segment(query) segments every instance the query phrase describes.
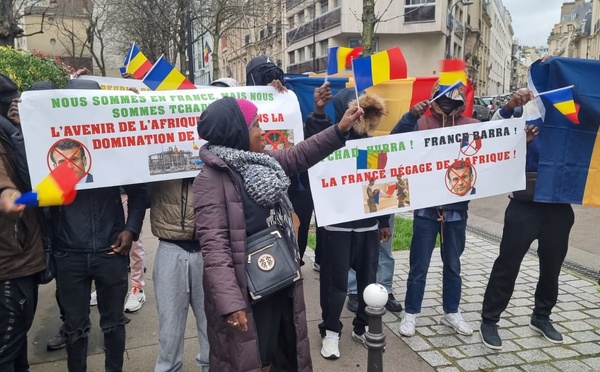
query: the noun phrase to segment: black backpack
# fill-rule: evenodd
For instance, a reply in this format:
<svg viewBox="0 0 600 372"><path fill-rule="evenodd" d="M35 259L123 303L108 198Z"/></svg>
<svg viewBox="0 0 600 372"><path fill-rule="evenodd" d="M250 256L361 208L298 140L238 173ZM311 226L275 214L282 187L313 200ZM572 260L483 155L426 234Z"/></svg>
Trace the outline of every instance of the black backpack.
<svg viewBox="0 0 600 372"><path fill-rule="evenodd" d="M274 80L280 80L283 85L283 70L273 63L270 58L265 55L261 55L251 59L248 63L246 69L247 76L246 77L246 86L264 86L270 83Z"/></svg>

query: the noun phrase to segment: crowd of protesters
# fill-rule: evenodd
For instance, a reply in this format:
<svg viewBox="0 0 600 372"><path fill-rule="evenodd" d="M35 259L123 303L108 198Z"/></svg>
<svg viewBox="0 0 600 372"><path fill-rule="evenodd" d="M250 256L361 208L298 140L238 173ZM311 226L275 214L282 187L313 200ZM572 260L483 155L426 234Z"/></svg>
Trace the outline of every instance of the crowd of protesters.
<svg viewBox="0 0 600 372"><path fill-rule="evenodd" d="M220 98L202 112L197 127L199 136L208 142L199 150L203 168L196 178L81 190L71 204L43 209L14 204L17 197L31 189L20 124L18 87L6 75L0 74L0 303L0 371L28 371L27 334L35 315L40 274L51 261L56 281L56 298L62 323L58 334L48 341L48 351L66 347L68 371L86 371L90 306L97 305L104 339L105 371L122 371L126 340L127 312L139 311L144 303L144 249L139 236L146 211L150 207L150 228L159 241L152 275L158 316L158 353L155 371L181 371L185 326L190 306L195 316L199 345L196 362L202 371L312 371L302 280L258 302L249 297L245 266L246 238L274 224L279 227L301 266L312 214L312 201L306 170L352 139L367 138L376 124L369 124L361 105L353 104L354 90L343 90L334 97L327 82L315 90L313 112L305 119L305 140L286 150L265 150L255 104L245 99ZM556 344L564 340L548 318L557 300L559 272L566 253L573 214L569 204L539 204L532 200L536 177L539 127L526 126L528 145L527 166L527 190L513 194L507 211L500 253L492 269L483 304L480 332L484 345L497 350L503 346L496 325L512 294L522 258L533 240L538 238L541 270L530 327ZM404 310L392 293L393 262L391 240L394 217L389 215L326 226L317 232L319 262L312 267L320 272L321 354L325 359L340 359L341 313L345 302L355 314L351 338L366 346L367 318L362 294L368 283L383 282L390 293L386 309L397 312ZM407 337L414 336L425 290L425 281L438 235L440 239L443 264L442 322L461 335L473 335L472 327L461 317L461 255L465 247L468 201L415 210L404 313L398 332ZM418 103L399 119L391 134L475 123L465 111L466 98L462 87L444 93L436 83L429 99ZM270 85L285 95L283 72L265 56L254 57L246 68L248 85ZM534 97L529 90L520 90L496 114L497 118L510 118L518 106L526 109ZM66 89L101 89L95 81L72 79ZM216 79L213 86L230 87L239 85L233 78ZM327 116L323 107L333 99L337 111L334 119ZM406 185L399 178L398 204L404 206ZM30 89L57 89L51 82L39 82ZM51 240L51 259L47 259L45 241ZM84 149L75 149L85 161ZM374 201L369 200L368 208L377 208ZM464 194L475 191L470 184ZM379 113L385 115L385 103Z"/></svg>

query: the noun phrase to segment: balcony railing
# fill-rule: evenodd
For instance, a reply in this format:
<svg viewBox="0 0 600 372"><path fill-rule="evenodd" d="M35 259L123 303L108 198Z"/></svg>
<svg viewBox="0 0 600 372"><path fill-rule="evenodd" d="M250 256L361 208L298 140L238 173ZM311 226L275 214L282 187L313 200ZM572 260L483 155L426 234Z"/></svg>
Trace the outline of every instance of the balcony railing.
<svg viewBox="0 0 600 372"><path fill-rule="evenodd" d="M287 32L286 36L287 44L290 45L294 43L320 33L326 30L341 25L341 8L337 8L313 20Z"/></svg>

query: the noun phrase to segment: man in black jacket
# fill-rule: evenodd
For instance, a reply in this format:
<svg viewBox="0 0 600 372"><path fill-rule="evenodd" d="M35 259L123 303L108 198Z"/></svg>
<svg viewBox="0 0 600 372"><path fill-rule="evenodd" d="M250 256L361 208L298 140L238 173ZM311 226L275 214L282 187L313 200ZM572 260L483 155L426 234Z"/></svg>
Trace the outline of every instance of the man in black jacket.
<svg viewBox="0 0 600 372"><path fill-rule="evenodd" d="M128 215L125 220L119 186L79 191L74 201L68 205L51 208L54 235L53 250L57 271L57 289L65 315L64 330L67 336L68 371L85 371L87 367L87 348L90 325L89 314L91 285L93 279L97 292L98 306L100 314L100 326L104 334L105 360L105 370L110 371L118 371L122 370L125 347L125 325L128 321L124 314L124 304L128 288L127 256L133 241L137 240L143 221L147 204L146 185L128 185L123 187L128 196ZM99 89L98 83L82 80L72 80L67 84L67 88L78 89Z"/></svg>
<svg viewBox="0 0 600 372"><path fill-rule="evenodd" d="M356 275L358 287L358 306L353 325L352 337L355 341L365 344L365 328L369 322L365 310L366 306L362 294L367 285L376 282L376 276L380 241L387 241L391 236L389 225L389 216L382 216L338 224L325 227L324 240L324 246L321 258L320 285L320 301L322 312L322 321L319 325L322 341L321 355L327 359L336 359L340 357L339 346L339 338L342 328L340 317L344 305L348 287L348 272L351 267L356 271ZM330 119L325 115L323 110L331 96L328 83L315 90L315 112L307 117L305 132L307 138L333 125ZM349 139L358 139L367 136L356 133L352 128L349 133Z"/></svg>

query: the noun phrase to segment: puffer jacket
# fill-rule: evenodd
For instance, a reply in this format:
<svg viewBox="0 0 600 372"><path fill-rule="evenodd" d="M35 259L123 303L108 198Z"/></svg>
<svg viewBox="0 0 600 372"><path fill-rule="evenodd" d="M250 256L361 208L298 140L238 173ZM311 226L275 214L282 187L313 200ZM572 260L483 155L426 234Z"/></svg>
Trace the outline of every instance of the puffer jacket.
<svg viewBox="0 0 600 372"><path fill-rule="evenodd" d="M0 281L28 276L44 270L45 262L39 221L34 208L26 208L21 218L14 218L0 212ZM0 129L0 192L8 188L15 189L25 193L25 188L17 178L16 174L14 154L9 140Z"/></svg>
<svg viewBox="0 0 600 372"><path fill-rule="evenodd" d="M110 251L111 246L122 231L129 231L134 234L133 241L138 240L147 205L147 199L146 184L122 186L128 196L128 216L126 221L124 214L119 187L112 187L78 191L75 199L71 204L50 209L53 233L53 249L79 253L98 253Z"/></svg>
<svg viewBox="0 0 600 372"><path fill-rule="evenodd" d="M196 236L194 220L193 199L192 190L193 180L187 179L180 180L172 180L153 183L149 185L149 191L151 204L150 215L152 234L160 239L165 239L177 241L189 241L196 240Z"/></svg>
<svg viewBox="0 0 600 372"><path fill-rule="evenodd" d="M250 298L248 293L246 275L246 224L242 197L231 169L204 146L200 151L200 156L206 165L194 182L194 206L197 230L204 260L204 277L205 301L210 347L210 371L244 372L261 371L261 366ZM336 127L332 126L322 132L286 150L267 152L279 162L289 176L308 169L333 151L342 147L345 141ZM295 283L294 292L294 319L296 335L298 372L312 371L303 292L303 284L300 280ZM240 332L227 325L226 320L227 315L243 309L247 312L248 332Z"/></svg>

